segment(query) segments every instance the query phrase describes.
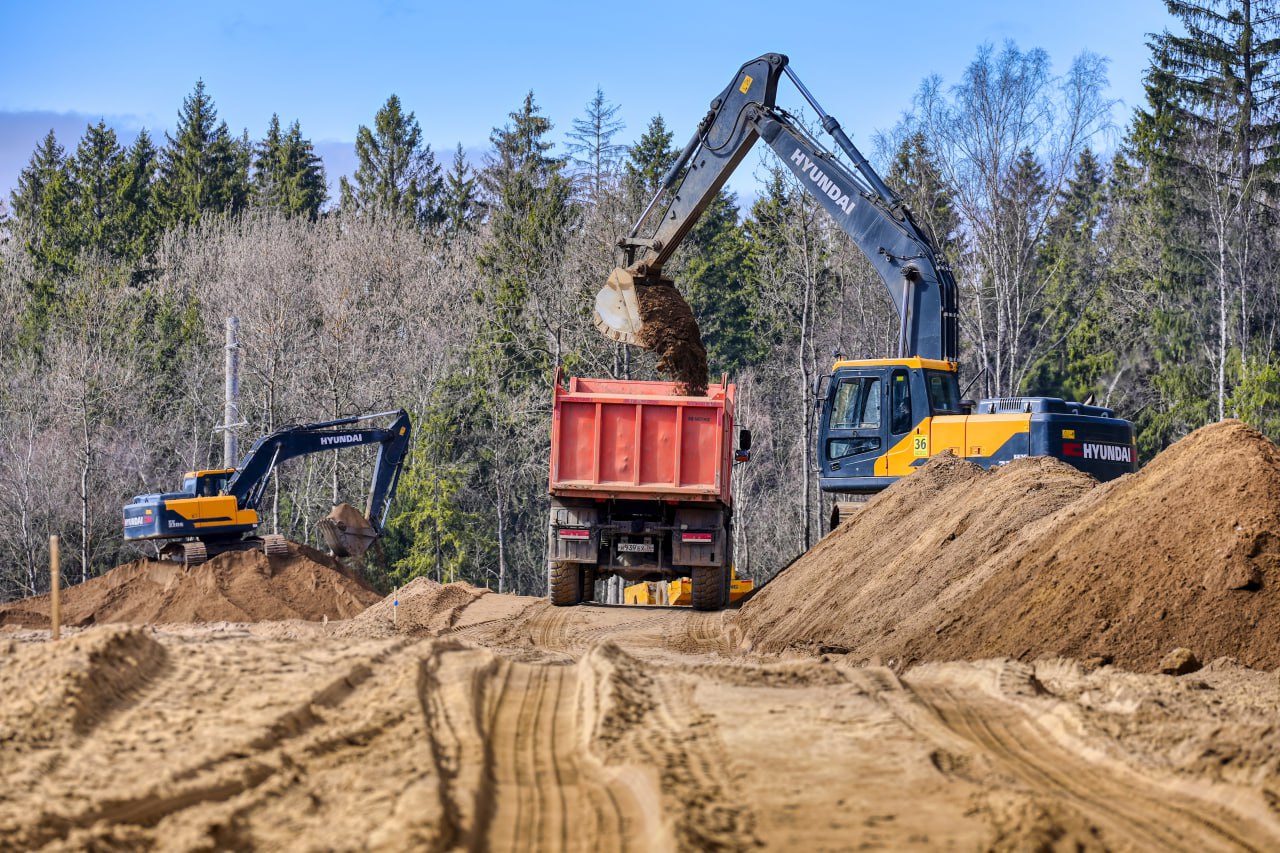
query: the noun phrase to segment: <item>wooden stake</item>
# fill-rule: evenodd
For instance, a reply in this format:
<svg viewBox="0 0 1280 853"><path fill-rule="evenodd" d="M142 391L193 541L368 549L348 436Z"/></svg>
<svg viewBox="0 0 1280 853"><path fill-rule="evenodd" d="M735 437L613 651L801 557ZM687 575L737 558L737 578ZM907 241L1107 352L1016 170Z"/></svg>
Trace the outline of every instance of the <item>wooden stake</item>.
<svg viewBox="0 0 1280 853"><path fill-rule="evenodd" d="M59 540L58 535L51 535L50 540L50 585L51 607L51 640L60 640L60 573Z"/></svg>

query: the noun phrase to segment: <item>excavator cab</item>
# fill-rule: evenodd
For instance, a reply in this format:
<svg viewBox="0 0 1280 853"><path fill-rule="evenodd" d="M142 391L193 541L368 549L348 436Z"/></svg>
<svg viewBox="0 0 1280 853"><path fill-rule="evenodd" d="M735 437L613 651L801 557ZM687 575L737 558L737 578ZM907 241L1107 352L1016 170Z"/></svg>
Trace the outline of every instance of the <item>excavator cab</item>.
<svg viewBox="0 0 1280 853"><path fill-rule="evenodd" d="M225 469L191 472L184 475L182 492L197 497L215 497L226 493L228 483L234 474L236 469Z"/></svg>
<svg viewBox="0 0 1280 853"><path fill-rule="evenodd" d="M840 483L839 491L851 494L869 494L881 490L928 455L930 420L936 415L961 414L958 384L954 366L947 362L914 358L895 360L852 361L839 363L831 378L823 404L819 452L824 482Z"/></svg>

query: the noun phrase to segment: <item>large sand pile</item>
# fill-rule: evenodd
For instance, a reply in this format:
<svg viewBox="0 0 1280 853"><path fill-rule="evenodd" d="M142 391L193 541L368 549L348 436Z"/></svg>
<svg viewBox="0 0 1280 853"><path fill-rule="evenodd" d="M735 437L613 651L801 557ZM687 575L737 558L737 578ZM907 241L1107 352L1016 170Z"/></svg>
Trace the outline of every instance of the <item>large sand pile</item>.
<svg viewBox="0 0 1280 853"><path fill-rule="evenodd" d="M1025 659L1057 655L1111 662L1130 669L1151 669L1174 647L1188 647L1203 660L1229 655L1252 667L1280 667L1280 475L1280 450L1263 436L1235 421L1205 427L1164 452L1141 472L1096 488L1081 474L1052 460L1028 459L988 473L958 459L938 458L876 498L855 520L841 527L743 606L738 623L747 647L766 652L796 650L845 652L856 658L903 665L918 661L1006 656Z"/></svg>
<svg viewBox="0 0 1280 853"><path fill-rule="evenodd" d="M172 562L140 560L124 564L96 578L62 591L62 618L66 625L77 626L101 623L253 622L292 619L313 620L351 618L381 598L377 593L339 570L329 557L306 546L292 544L289 555L270 558L257 551L232 551L189 569ZM0 606L0 625L49 626L49 598L45 595Z"/></svg>

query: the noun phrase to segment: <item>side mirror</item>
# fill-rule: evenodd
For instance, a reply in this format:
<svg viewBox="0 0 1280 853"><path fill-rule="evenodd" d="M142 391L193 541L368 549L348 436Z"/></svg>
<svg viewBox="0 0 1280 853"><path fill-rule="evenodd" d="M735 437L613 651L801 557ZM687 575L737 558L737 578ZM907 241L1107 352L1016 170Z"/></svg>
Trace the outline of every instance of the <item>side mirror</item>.
<svg viewBox="0 0 1280 853"><path fill-rule="evenodd" d="M752 435L750 429L744 428L739 430L738 444L741 451L750 451L752 444Z"/></svg>

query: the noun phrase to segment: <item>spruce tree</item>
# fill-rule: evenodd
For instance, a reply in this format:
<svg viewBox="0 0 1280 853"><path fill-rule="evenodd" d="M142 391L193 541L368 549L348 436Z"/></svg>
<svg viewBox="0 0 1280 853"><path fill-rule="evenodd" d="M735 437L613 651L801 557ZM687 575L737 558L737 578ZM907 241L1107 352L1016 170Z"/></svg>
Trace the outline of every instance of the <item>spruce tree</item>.
<svg viewBox="0 0 1280 853"><path fill-rule="evenodd" d="M388 215L404 217L422 226L433 226L441 221L440 195L443 185L439 167L429 145L422 142L422 132L413 112L404 113L399 97L393 94L375 116L374 127L360 126L357 132L356 147L358 166L350 182L344 177L340 182L340 204L344 212Z"/></svg>
<svg viewBox="0 0 1280 853"><path fill-rule="evenodd" d="M640 138L631 148L624 164L628 185L632 192L641 196L652 197L679 153L672 146L673 134L667 129L661 114L653 118Z"/></svg>
<svg viewBox="0 0 1280 853"><path fill-rule="evenodd" d="M116 186L119 197L119 207L125 256L136 261L144 258L150 254L159 232L158 217L154 204L154 186L159 154L148 133L144 128L125 153L120 167L121 177Z"/></svg>
<svg viewBox="0 0 1280 853"><path fill-rule="evenodd" d="M483 216L484 206L479 197L479 180L466 161L461 143L455 149L451 170L445 175L442 199L442 211L445 228L451 235L472 229Z"/></svg>
<svg viewBox="0 0 1280 853"><path fill-rule="evenodd" d="M567 150L576 172L586 185L588 198L598 198L607 177L615 172L626 147L613 142L614 137L626 126L617 116L621 106L607 102L601 88L597 88L592 100L587 104L585 117L573 120L573 129L568 135Z"/></svg>
<svg viewBox="0 0 1280 853"><path fill-rule="evenodd" d="M29 163L19 174L17 187L11 192L12 213L17 231L36 267L42 274L57 275L69 272L74 259L75 246L69 239L72 203L76 192L64 149L51 129L34 151ZM37 305L37 310L43 313L43 308Z"/></svg>
<svg viewBox="0 0 1280 853"><path fill-rule="evenodd" d="M121 184L125 177L125 158L114 131L101 120L98 124L88 126L75 154L68 162L77 192L72 207L74 239L76 245L113 258L124 257L127 238L121 212Z"/></svg>
<svg viewBox="0 0 1280 853"><path fill-rule="evenodd" d="M321 207L327 198L327 188L323 166L310 140L302 137L299 122L295 120L286 133L282 134L278 114L273 114L266 138L256 146L252 189L255 204L281 212L287 217L304 216L313 221L318 218Z"/></svg>
<svg viewBox="0 0 1280 853"><path fill-rule="evenodd" d="M248 167L251 151L247 139L232 138L225 121L219 122L213 100L206 94L203 81L199 79L192 94L185 99L179 118L176 137L166 133L166 147L160 152L159 173L155 197L162 224L167 227L194 222L207 213L235 215L246 207L249 191Z"/></svg>

